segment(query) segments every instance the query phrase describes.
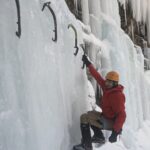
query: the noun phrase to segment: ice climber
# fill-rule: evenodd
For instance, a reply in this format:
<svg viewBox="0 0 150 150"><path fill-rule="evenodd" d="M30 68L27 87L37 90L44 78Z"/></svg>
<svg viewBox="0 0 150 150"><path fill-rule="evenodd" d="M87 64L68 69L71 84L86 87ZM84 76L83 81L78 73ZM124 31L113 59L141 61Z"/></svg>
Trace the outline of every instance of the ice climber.
<svg viewBox="0 0 150 150"><path fill-rule="evenodd" d="M74 150L93 150L92 146L92 142L95 143L105 143L105 138L103 134L102 130L108 130L112 131L108 141L112 143L117 141L117 137L121 132L126 118L125 105L125 96L123 92L124 87L123 86L119 84L119 75L117 72L113 71L107 73L105 81L102 77L96 70L89 59L86 55L83 55L82 60L85 63L89 70L91 74L96 80L101 87L103 91L103 92L102 100L100 102L100 106L102 110L102 113L95 111L90 111L86 113L81 115L80 119L81 135L82 135L81 144L74 146ZM91 137L90 127L92 129L94 133L93 137Z"/></svg>

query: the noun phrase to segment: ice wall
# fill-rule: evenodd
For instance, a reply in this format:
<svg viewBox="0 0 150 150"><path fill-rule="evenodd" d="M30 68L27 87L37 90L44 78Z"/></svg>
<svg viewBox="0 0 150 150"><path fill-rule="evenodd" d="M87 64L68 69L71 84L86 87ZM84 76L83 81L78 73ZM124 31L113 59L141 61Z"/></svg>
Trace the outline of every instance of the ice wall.
<svg viewBox="0 0 150 150"><path fill-rule="evenodd" d="M79 128L79 117L81 113L85 111L85 101L87 97L87 85L85 71L81 69L82 65L81 58L82 53L81 49L76 57L73 54L75 50L74 45L75 38L73 30L68 28L68 24L72 23L80 32L80 28L76 22L76 20L71 14L63 0L55 1L56 0L51 0L51 6L56 14L58 31L58 41L53 43L52 38L54 35L54 23L51 12L46 8L43 12L41 11L44 1L36 0L20 0L22 33L20 39L15 34L17 27L16 20L17 22L17 16L15 0L1 0L0 3L0 78L0 149L4 150L65 150L71 148L72 141L76 143L80 133ZM77 42L82 43L81 35L79 33Z"/></svg>
<svg viewBox="0 0 150 150"><path fill-rule="evenodd" d="M141 49L138 47L134 47L133 43L132 42L128 36L124 34L124 32L116 26L111 23L109 19L104 18L103 25L102 24L103 32L103 42L107 42L107 51L106 53L106 48L102 48L103 58L105 61L102 60L102 66L101 70L105 72L112 69L117 70L120 74L121 79L121 83L125 86L126 99L127 119L127 125L131 126L135 130L141 127L142 121L149 118L148 114L149 110L149 105L150 107L148 96L149 98L149 94L148 91L149 85L146 81L145 77L144 76L144 69L143 71L144 66L143 61L144 63L144 58ZM107 62L106 64L106 60L107 58Z"/></svg>
<svg viewBox="0 0 150 150"><path fill-rule="evenodd" d="M91 32L94 25L94 31L98 31L96 33L94 32L91 33L95 34L97 38L101 40L101 51L100 58L96 57L97 49L95 48L90 49L90 55L96 67L97 62L100 62L99 68L97 68L102 74L105 78L106 73L111 70L115 70L119 72L121 80L120 83L125 86L126 103L126 107L127 117L123 132L122 138L124 143L126 147L133 149L135 144L136 138L134 133L140 129L143 128L143 124L145 120L149 120L150 119L149 115L150 111L150 104L149 99L150 95L148 91L150 85L145 77L144 68L144 57L141 48L134 45L130 38L128 37L116 22L118 17L116 12L116 15L112 15L113 13L108 14L107 10L114 10L118 9L118 5L113 3L109 4L108 1L101 1L101 10L105 10L99 14L95 14L94 19L100 22L100 26L96 26L91 18L90 18L93 23L91 26ZM106 6L112 6L112 9L107 9ZM126 1L122 1L122 5L123 3ZM91 42L90 45L94 45ZM88 44L90 42L87 40ZM91 6L95 6L94 4ZM86 42L86 36L85 39Z"/></svg>
<svg viewBox="0 0 150 150"><path fill-rule="evenodd" d="M87 40L82 33L81 26L69 11L64 1L51 0L51 5L57 15L58 35L58 42L52 42L54 25L52 16L47 8L42 12L41 10L45 0L25 0L20 1L21 11L21 16L22 34L20 40L15 34L17 27L16 23L17 19L15 1L7 0L1 0L0 5L0 82L0 150L47 150L51 149L56 150L67 150L71 149L72 145L80 142L79 117L82 113L86 111L87 87L87 78L84 70L80 69L82 65L81 56L83 53L81 49L76 57L73 54L75 50L74 45L75 40L73 30L68 29L68 24L72 23L78 30L78 45ZM92 46L90 53L95 63L99 62L99 69L103 76L111 69L116 70L120 73L121 78L121 82L125 87L127 119L124 128L122 139L124 143L127 147L132 148L134 144L133 139L135 139L134 131L136 131L143 126L143 122L149 119L150 110L149 95L148 91L149 85L144 75L143 66L143 56L140 48L135 48L132 42L126 34L121 30L117 20L119 15L116 13L103 12L98 15L95 10L89 17L98 23L95 26L93 21L93 31L86 37L92 37L89 42ZM96 1L101 6L95 6L94 1L91 9L98 7L97 12L101 12L107 2L103 0L103 4ZM107 1L112 11L117 12L118 7L116 2L110 3ZM95 57L97 53L95 50L96 44L101 48L101 52ZM95 40L96 36L100 41ZM92 33L96 33L94 37Z"/></svg>

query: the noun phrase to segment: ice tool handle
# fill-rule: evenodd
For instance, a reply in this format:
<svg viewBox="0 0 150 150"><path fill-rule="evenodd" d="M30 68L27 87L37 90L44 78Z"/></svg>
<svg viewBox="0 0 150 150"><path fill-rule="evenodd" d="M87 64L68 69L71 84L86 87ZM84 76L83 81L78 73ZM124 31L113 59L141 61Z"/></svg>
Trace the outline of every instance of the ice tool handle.
<svg viewBox="0 0 150 150"><path fill-rule="evenodd" d="M18 26L18 31L16 31L16 37L17 35L19 39L21 35L21 20L20 9L20 5L19 0L15 0L16 4L17 11L17 15L18 21L16 22Z"/></svg>
<svg viewBox="0 0 150 150"><path fill-rule="evenodd" d="M43 5L42 11L46 8L44 7L48 7L48 8L50 11L53 17L54 21L54 30L53 30L55 34L55 37L51 39L55 42L57 41L57 23L56 16L53 10L50 5L52 3L50 2L45 2Z"/></svg>
<svg viewBox="0 0 150 150"><path fill-rule="evenodd" d="M77 42L78 44L77 35L77 31L75 27L71 24L69 24L68 27L69 30L70 26L73 30L75 34L75 46L74 47L76 50L74 54L76 56L78 53L79 47L78 49Z"/></svg>

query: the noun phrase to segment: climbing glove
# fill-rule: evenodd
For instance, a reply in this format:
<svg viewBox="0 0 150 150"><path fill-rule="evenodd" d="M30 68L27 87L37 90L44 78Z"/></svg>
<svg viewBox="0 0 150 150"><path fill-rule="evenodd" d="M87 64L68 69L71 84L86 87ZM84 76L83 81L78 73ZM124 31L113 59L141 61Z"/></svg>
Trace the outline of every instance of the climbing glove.
<svg viewBox="0 0 150 150"><path fill-rule="evenodd" d="M87 67L91 64L91 62L87 56L87 55L84 54L82 57L83 64L84 63L85 63Z"/></svg>
<svg viewBox="0 0 150 150"><path fill-rule="evenodd" d="M109 138L109 142L113 143L117 141L117 137L120 132L117 132L113 130L112 129L112 133L110 137Z"/></svg>

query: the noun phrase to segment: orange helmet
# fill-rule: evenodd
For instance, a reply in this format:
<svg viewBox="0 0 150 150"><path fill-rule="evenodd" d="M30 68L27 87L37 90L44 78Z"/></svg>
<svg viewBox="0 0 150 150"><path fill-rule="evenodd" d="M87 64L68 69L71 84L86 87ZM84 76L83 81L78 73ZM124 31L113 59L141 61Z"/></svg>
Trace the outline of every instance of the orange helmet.
<svg viewBox="0 0 150 150"><path fill-rule="evenodd" d="M106 78L106 79L118 82L119 80L119 74L118 73L114 71L111 71L107 73Z"/></svg>

